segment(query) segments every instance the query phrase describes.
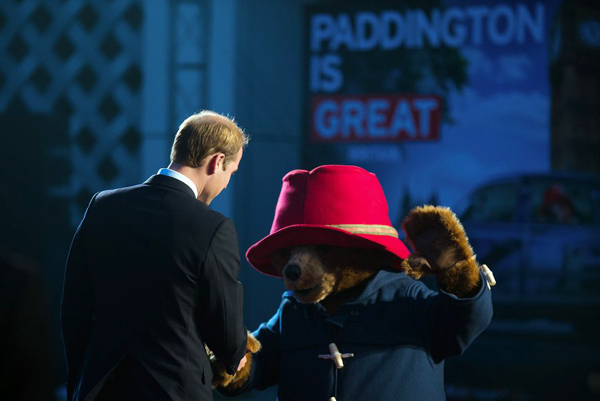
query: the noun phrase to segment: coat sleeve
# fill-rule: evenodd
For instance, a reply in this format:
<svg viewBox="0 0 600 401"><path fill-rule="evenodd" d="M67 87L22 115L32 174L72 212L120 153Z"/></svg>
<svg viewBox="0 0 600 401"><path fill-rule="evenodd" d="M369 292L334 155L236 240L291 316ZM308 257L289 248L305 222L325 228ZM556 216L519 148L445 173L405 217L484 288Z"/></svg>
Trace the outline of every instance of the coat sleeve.
<svg viewBox="0 0 600 401"><path fill-rule="evenodd" d="M96 196L93 197L81 223L77 229L71 245L66 265L61 308L61 319L62 333L67 365L67 383L66 383L68 399L72 396L74 383L77 377L86 347L89 341L92 329L94 312L94 297L90 269L86 259L83 239L88 218Z"/></svg>
<svg viewBox="0 0 600 401"><path fill-rule="evenodd" d="M243 322L243 289L241 284L237 279L240 268L240 260L237 235L233 222L226 218L218 227L213 237L204 263L200 271L199 306L200 319L203 323L201 333L205 342L228 372L232 374L236 372L238 364L245 354L247 338L247 332Z"/></svg>
<svg viewBox="0 0 600 401"><path fill-rule="evenodd" d="M280 332L281 315L283 306L286 301L284 300L275 315L266 323L261 324L257 330L253 334L261 343L262 347L260 351L254 355L254 363L252 367L251 382L253 388L261 390L265 389L273 385L278 384L279 380L280 358Z"/></svg>
<svg viewBox="0 0 600 401"><path fill-rule="evenodd" d="M282 309L285 302L285 299L275 314L267 323L262 323L256 331L252 333L261 344L261 350L257 353L253 355L250 376L247 382L242 386L234 391L219 389L220 393L228 397L233 397L245 393L254 389L263 390L271 386L278 384L279 380L280 358L280 325Z"/></svg>
<svg viewBox="0 0 600 401"><path fill-rule="evenodd" d="M424 337L428 339L427 345L434 362L438 363L450 356L462 354L468 347L487 327L491 320L493 312L491 297L491 291L485 285L481 285L479 292L471 298L459 298L454 295L441 291L437 293L430 291L419 291L417 286L412 286L413 297L425 296L426 302L422 304L425 309L417 314L425 319L420 318L418 324L425 333ZM485 283L485 278L481 276L481 283ZM419 295L414 291L422 293Z"/></svg>

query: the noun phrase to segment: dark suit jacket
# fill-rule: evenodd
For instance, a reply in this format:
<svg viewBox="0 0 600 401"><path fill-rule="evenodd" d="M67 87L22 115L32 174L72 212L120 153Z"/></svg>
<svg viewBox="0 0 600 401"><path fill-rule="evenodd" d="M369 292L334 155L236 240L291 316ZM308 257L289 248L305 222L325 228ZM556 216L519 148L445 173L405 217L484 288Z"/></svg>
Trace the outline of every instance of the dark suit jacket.
<svg viewBox="0 0 600 401"><path fill-rule="evenodd" d="M62 328L68 368L67 389L69 400L93 400L106 382L117 373L122 375L120 382L125 384L124 392L137 395L135 400L212 400L211 371L204 347L205 342L230 372L234 372L245 351L247 333L242 321L242 286L237 280L240 264L237 235L232 221L195 199L192 190L184 183L171 177L155 175L141 185L103 192L94 196L74 237L67 262L62 305ZM124 369L115 369L120 362Z"/></svg>

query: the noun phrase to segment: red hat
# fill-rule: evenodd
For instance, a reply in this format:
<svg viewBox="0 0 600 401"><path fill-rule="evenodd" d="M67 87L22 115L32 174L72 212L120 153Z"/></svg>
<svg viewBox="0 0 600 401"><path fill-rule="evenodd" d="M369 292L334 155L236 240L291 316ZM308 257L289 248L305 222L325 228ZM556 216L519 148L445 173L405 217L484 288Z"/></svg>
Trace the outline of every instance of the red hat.
<svg viewBox="0 0 600 401"><path fill-rule="evenodd" d="M388 214L388 205L382 188L376 176L360 167L339 165L326 165L315 168L311 171L295 170L288 173L283 179L283 184L276 208L274 219L270 234L249 248L246 256L251 265L263 274L278 277L282 277L271 264L270 255L276 250L287 247L313 244L386 250L397 257L394 267L400 269L400 261L411 253L398 237L398 233L391 224Z"/></svg>

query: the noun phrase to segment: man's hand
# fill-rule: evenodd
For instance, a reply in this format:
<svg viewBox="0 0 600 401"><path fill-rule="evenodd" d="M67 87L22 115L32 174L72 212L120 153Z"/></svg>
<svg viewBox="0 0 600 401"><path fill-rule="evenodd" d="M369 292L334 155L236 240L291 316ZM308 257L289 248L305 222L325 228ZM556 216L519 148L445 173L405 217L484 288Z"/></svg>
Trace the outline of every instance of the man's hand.
<svg viewBox="0 0 600 401"><path fill-rule="evenodd" d="M246 347L246 354L240 361L237 368L237 372L233 375L228 374L222 364L218 362L210 350L209 351L212 355L210 359L213 376L212 384L214 388L219 388L219 391L225 394L230 394L232 395L246 383L249 379L251 370L253 354L259 352L261 345L259 341L249 332Z"/></svg>
<svg viewBox="0 0 600 401"><path fill-rule="evenodd" d="M246 364L247 363L247 359L246 354L241 360L238 366L237 371L239 372Z"/></svg>

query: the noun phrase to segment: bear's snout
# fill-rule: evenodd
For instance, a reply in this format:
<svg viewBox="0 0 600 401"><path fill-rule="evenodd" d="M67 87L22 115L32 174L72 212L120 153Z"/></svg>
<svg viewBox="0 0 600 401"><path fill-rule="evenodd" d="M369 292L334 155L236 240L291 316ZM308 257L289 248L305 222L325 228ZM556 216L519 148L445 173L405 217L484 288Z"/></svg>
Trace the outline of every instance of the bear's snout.
<svg viewBox="0 0 600 401"><path fill-rule="evenodd" d="M283 273L286 278L291 281L295 281L300 277L301 273L301 267L294 263L288 263L283 269Z"/></svg>

